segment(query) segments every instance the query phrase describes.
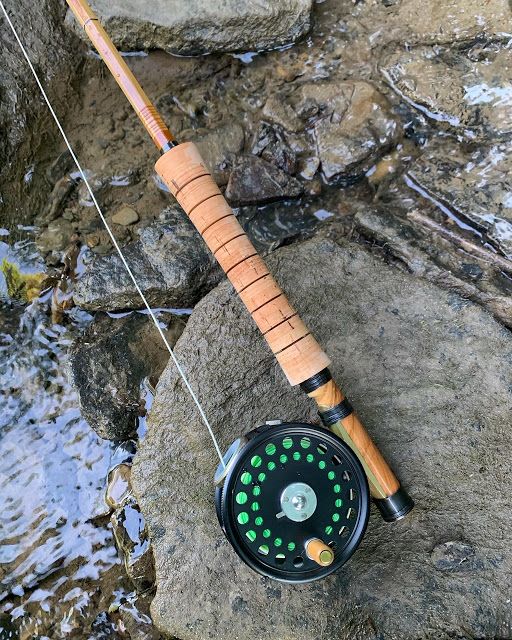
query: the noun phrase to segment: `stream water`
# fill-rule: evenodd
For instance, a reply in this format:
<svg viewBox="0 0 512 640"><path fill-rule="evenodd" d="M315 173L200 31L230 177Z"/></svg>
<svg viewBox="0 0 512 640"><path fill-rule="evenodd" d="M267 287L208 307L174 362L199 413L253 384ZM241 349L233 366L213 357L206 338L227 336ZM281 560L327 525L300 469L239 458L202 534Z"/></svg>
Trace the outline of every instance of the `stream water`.
<svg viewBox="0 0 512 640"><path fill-rule="evenodd" d="M65 313L62 324L52 321L50 292L25 305L8 297L5 278L0 274L0 492L0 638L81 637L81 628L86 620L98 632L87 638L114 635L124 625L113 622L109 612L123 609L147 626L147 616L136 609L136 595L125 576L109 522L110 507L104 502L108 472L127 457L126 450L98 437L81 416L76 393L69 385L66 368L68 346L92 319L90 315L75 308ZM26 237L10 246L5 242L0 243L1 257L18 266L23 273L36 273L44 268L34 244L32 234L24 233Z"/></svg>

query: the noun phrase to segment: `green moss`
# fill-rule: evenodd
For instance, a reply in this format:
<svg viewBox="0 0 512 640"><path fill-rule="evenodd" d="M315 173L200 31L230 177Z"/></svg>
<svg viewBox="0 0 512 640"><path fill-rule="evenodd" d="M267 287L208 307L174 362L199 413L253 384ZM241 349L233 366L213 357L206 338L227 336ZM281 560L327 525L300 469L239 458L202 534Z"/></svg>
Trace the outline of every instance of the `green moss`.
<svg viewBox="0 0 512 640"><path fill-rule="evenodd" d="M3 274L6 280L7 292L10 298L26 301L30 302L40 294L42 284L46 278L46 274L42 273L22 273L17 265L4 258L0 267L0 270Z"/></svg>

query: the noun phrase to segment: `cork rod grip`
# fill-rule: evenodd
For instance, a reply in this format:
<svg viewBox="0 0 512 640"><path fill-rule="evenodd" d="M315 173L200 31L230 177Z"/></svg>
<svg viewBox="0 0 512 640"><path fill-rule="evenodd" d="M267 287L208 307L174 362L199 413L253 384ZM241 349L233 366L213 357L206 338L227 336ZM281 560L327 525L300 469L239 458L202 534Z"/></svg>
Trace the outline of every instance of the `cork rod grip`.
<svg viewBox="0 0 512 640"><path fill-rule="evenodd" d="M227 203L193 143L182 143L165 153L156 163L156 170L188 215L221 266L260 329L291 385L300 384L329 366L330 361L293 308L272 276Z"/></svg>

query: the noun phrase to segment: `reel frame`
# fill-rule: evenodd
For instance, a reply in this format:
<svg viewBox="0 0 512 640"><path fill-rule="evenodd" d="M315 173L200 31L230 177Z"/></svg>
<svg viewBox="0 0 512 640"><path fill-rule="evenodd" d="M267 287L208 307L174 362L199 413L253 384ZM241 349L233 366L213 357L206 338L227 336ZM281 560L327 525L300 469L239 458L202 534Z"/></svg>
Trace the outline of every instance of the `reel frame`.
<svg viewBox="0 0 512 640"><path fill-rule="evenodd" d="M253 430L232 444L225 455L225 468L219 465L216 475L215 505L218 519L224 534L239 557L252 569L261 575L286 583L306 583L326 577L347 562L359 545L366 531L370 507L370 493L367 479L363 468L354 452L333 432L323 427L305 423L273 421ZM299 518L292 520L283 513L277 515L288 488L295 486L308 486L314 496L314 511L301 522ZM263 499L266 487L270 493L267 504L254 501L253 493ZM331 554L328 562L321 562ZM272 452L265 457L264 451ZM245 500L240 507L239 499Z"/></svg>

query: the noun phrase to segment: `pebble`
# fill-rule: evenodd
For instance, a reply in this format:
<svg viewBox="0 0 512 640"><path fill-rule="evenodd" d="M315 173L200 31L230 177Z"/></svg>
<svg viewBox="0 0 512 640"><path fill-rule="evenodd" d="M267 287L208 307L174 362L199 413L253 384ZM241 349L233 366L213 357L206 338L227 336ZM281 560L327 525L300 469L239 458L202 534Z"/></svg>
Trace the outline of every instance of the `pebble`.
<svg viewBox="0 0 512 640"><path fill-rule="evenodd" d="M139 221L139 216L136 210L130 206L124 205L112 216L112 222L116 224L124 226L128 226L134 224Z"/></svg>

